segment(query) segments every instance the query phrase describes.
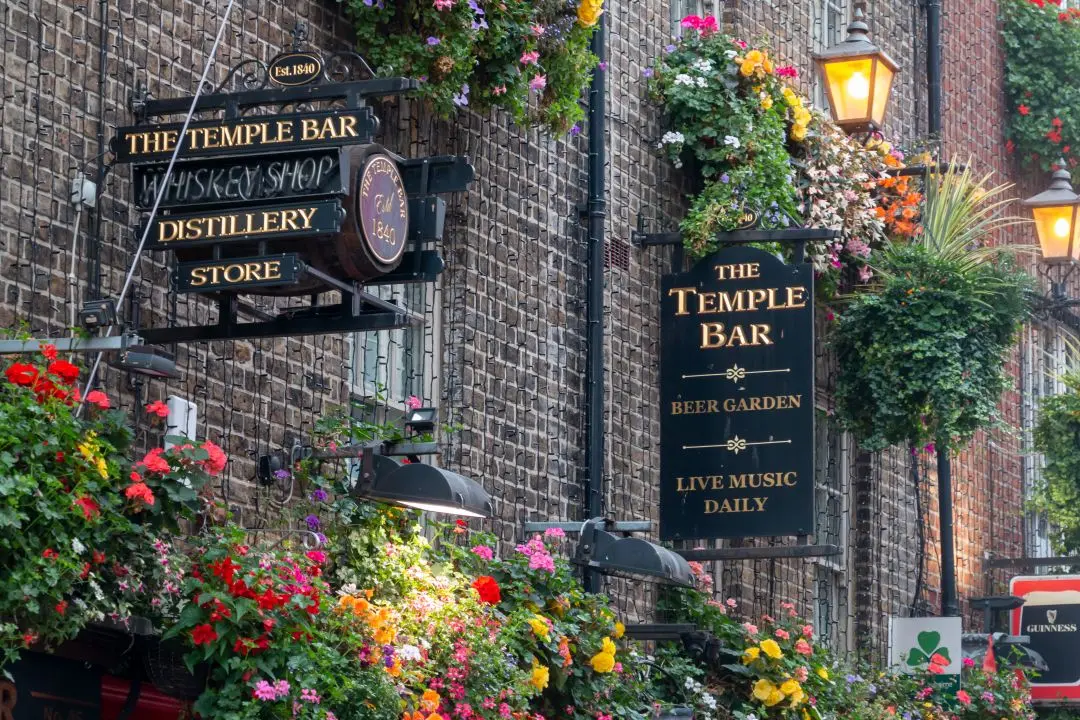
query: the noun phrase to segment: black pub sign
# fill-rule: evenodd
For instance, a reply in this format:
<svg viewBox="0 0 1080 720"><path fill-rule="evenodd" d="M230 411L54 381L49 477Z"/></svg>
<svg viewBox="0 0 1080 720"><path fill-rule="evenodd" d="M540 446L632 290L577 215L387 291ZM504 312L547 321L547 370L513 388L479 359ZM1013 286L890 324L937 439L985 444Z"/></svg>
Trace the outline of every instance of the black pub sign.
<svg viewBox="0 0 1080 720"><path fill-rule="evenodd" d="M814 295L812 266L806 264L788 265L764 250L742 246L724 248L697 263L691 270L663 277L661 305L661 446L660 533L664 540L810 535L814 527Z"/></svg>

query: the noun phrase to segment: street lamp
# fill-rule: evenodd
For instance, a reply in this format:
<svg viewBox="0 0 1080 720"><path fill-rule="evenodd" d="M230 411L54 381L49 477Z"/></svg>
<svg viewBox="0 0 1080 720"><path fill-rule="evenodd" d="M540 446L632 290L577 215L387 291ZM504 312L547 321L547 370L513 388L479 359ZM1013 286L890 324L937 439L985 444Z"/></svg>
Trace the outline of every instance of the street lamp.
<svg viewBox="0 0 1080 720"><path fill-rule="evenodd" d="M881 130L894 78L899 68L896 62L869 40L862 9L857 6L845 40L813 56L826 88L830 112L834 121L848 134Z"/></svg>
<svg viewBox="0 0 1080 720"><path fill-rule="evenodd" d="M1075 193L1070 182L1070 175L1063 160L1059 160L1057 170L1053 173L1051 183L1048 189L1024 201L1024 205L1031 208L1034 218L1043 261L1049 263L1074 263L1080 258L1080 195Z"/></svg>

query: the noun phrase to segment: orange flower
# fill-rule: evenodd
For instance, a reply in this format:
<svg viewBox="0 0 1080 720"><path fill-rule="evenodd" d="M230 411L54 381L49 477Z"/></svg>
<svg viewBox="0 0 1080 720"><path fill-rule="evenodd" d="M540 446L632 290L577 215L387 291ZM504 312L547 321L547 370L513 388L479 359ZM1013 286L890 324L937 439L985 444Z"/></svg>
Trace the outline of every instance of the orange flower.
<svg viewBox="0 0 1080 720"><path fill-rule="evenodd" d="M435 711L441 703L441 698L436 691L429 688L425 690L421 698L420 703L421 708L429 712Z"/></svg>

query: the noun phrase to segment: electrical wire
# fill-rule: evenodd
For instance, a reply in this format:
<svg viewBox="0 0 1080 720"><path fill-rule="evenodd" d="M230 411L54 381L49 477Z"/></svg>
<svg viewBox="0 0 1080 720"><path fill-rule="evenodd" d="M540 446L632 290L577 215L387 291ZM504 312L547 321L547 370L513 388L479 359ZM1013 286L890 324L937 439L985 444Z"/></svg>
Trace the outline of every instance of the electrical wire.
<svg viewBox="0 0 1080 720"><path fill-rule="evenodd" d="M174 148L142 234L120 292L116 301L117 307L121 306L131 285L160 204L167 189L169 180L180 151L183 146L183 140L192 119L224 35L235 0L229 0L224 12L216 37L205 64L193 98L185 117L178 135L180 139ZM98 352L84 388L83 398L93 386L104 352ZM85 403L81 403L76 411L76 416L80 416ZM109 337L112 333L112 327L108 327L104 337Z"/></svg>

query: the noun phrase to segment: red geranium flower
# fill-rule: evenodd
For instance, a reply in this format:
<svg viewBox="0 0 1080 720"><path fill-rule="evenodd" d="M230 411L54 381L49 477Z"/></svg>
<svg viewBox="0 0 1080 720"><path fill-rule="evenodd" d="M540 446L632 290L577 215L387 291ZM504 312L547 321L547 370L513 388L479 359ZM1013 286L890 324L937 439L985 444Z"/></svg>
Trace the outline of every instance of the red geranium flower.
<svg viewBox="0 0 1080 720"><path fill-rule="evenodd" d="M70 384L78 379L80 372L79 368L68 361L62 360L55 360L48 365L47 372L59 378L65 383Z"/></svg>
<svg viewBox="0 0 1080 720"><path fill-rule="evenodd" d="M145 467L148 471L162 473L166 473L170 472L171 468L166 460L160 456L164 452L162 448L155 448L148 452L144 457L140 464Z"/></svg>
<svg viewBox="0 0 1080 720"><path fill-rule="evenodd" d="M5 372L8 381L14 384L22 386L28 386L34 383L38 375L38 371L36 367L32 365L23 363L13 363Z"/></svg>
<svg viewBox="0 0 1080 720"><path fill-rule="evenodd" d="M1018 108L1019 115L1026 116L1030 113L1030 108L1022 103Z"/></svg>
<svg viewBox="0 0 1080 720"><path fill-rule="evenodd" d="M100 512L100 505L89 497L84 496L75 500L74 504L79 507L82 511L86 520L90 520L97 516Z"/></svg>
<svg viewBox="0 0 1080 720"><path fill-rule="evenodd" d="M91 570L91 562L84 562L82 570L79 577L84 580L88 578Z"/></svg>
<svg viewBox="0 0 1080 720"><path fill-rule="evenodd" d="M496 580L490 576L480 576L472 583L472 587L476 590L481 600L486 603L494 605L498 604L501 600L501 590Z"/></svg>
<svg viewBox="0 0 1080 720"><path fill-rule="evenodd" d="M43 559L55 560L58 556L57 552L51 548L47 548L42 554Z"/></svg>
<svg viewBox="0 0 1080 720"><path fill-rule="evenodd" d="M55 345L51 344L46 344L41 346L41 351L43 356L48 360L52 361L57 359L57 349Z"/></svg>
<svg viewBox="0 0 1080 720"><path fill-rule="evenodd" d="M208 645L219 637L218 635L210 624L204 624L195 627L191 632L192 641L194 645L206 644Z"/></svg>
<svg viewBox="0 0 1080 720"><path fill-rule="evenodd" d="M92 559L95 564L100 564L104 562L106 558L105 554L102 552L95 549L92 553Z"/></svg>
<svg viewBox="0 0 1080 720"><path fill-rule="evenodd" d="M68 605L67 601L63 600L56 604L54 608L59 615L64 616L66 612Z"/></svg>
<svg viewBox="0 0 1080 720"><path fill-rule="evenodd" d="M218 446L212 442L207 441L202 444L202 449L206 450L209 456L207 460L203 461L203 466L210 475L217 475L224 469L228 461L225 452Z"/></svg>
<svg viewBox="0 0 1080 720"><path fill-rule="evenodd" d="M143 481L129 485L125 490L125 496L130 499L135 500L140 500L148 506L153 506L155 503L155 498L149 487Z"/></svg>
<svg viewBox="0 0 1080 720"><path fill-rule="evenodd" d="M156 415L159 417L164 418L168 416L168 408L166 403L160 400L158 400L145 406L146 413Z"/></svg>
<svg viewBox="0 0 1080 720"><path fill-rule="evenodd" d="M88 393L86 397L86 401L102 409L109 409L111 406L110 402L107 396L104 392L97 390L93 390Z"/></svg>

